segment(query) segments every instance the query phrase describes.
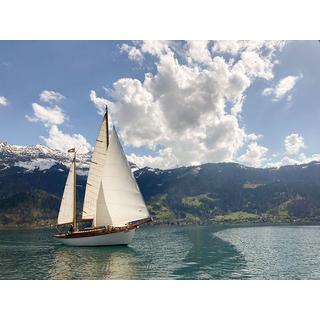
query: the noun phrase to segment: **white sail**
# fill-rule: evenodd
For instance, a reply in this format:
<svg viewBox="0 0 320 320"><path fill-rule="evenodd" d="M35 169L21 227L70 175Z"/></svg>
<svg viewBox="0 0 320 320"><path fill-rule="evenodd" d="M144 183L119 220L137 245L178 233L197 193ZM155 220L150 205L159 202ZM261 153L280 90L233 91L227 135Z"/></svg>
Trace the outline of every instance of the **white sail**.
<svg viewBox="0 0 320 320"><path fill-rule="evenodd" d="M61 203L60 208L58 219L58 225L66 224L69 223L73 223L73 218L74 210L75 202L74 204L75 194L74 196L75 189L74 185L75 181L75 174L74 163L72 162L66 182L64 191Z"/></svg>
<svg viewBox="0 0 320 320"><path fill-rule="evenodd" d="M100 130L92 156L87 181L83 209L82 219L94 219L95 217L97 206L97 202L101 180L102 170L106 160L107 146L107 120L105 115L100 128Z"/></svg>
<svg viewBox="0 0 320 320"><path fill-rule="evenodd" d="M112 223L111 217L110 217L107 206L104 192L102 183L101 181L100 186L97 201L97 205L96 212L93 223L94 226L104 226L111 225Z"/></svg>
<svg viewBox="0 0 320 320"><path fill-rule="evenodd" d="M101 210L97 210L96 222L111 220L111 224L114 226L123 226L130 222L142 219L148 218L149 214L139 189L123 151L117 134L115 129L113 129L107 153L105 164L102 171L102 179L100 191L104 194L99 197L99 207L101 204Z"/></svg>

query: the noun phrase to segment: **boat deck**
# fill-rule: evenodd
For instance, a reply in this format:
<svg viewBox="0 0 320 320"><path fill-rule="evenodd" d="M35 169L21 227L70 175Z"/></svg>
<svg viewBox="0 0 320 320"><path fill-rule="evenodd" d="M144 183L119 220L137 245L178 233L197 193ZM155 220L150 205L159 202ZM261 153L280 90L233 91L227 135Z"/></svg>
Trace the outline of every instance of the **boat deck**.
<svg viewBox="0 0 320 320"><path fill-rule="evenodd" d="M54 237L59 238L71 238L88 237L102 235L115 233L122 232L126 232L130 230L138 228L138 226L136 225L126 225L128 226L119 227L107 226L109 227L104 227L88 228L71 232L63 233L59 233L55 235L54 236Z"/></svg>

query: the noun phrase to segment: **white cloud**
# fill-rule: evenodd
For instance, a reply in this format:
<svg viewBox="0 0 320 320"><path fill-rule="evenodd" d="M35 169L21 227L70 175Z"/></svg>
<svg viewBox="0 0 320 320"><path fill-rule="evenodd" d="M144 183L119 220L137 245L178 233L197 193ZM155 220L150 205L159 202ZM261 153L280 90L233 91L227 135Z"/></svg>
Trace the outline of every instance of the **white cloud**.
<svg viewBox="0 0 320 320"><path fill-rule="evenodd" d="M287 153L290 155L295 155L299 153L302 148L305 148L304 139L302 136L296 133L293 133L285 137L284 141L284 145Z"/></svg>
<svg viewBox="0 0 320 320"><path fill-rule="evenodd" d="M232 115L236 116L242 112L242 109L245 98L245 96L239 96L236 100L232 108L231 109L231 113Z"/></svg>
<svg viewBox="0 0 320 320"><path fill-rule="evenodd" d="M134 45L136 46L132 46L127 44L122 44L120 48L121 53L125 52L128 54L128 58L139 63L141 63L144 59L144 54L148 54L152 56L159 57L164 54L168 53L170 51L169 46L171 44L175 44L171 41L161 40L147 40L145 41L133 41Z"/></svg>
<svg viewBox="0 0 320 320"><path fill-rule="evenodd" d="M91 90L90 95L90 99L94 104L97 109L98 114L103 115L105 114L106 110L106 105L108 105L108 107L113 103L104 98L97 97L96 92L93 90Z"/></svg>
<svg viewBox="0 0 320 320"><path fill-rule="evenodd" d="M268 150L266 147L259 145L255 142L249 144L245 154L244 154L239 157L239 161L240 161L247 164L251 166L258 167L262 166L263 162L267 160L265 156Z"/></svg>
<svg viewBox="0 0 320 320"><path fill-rule="evenodd" d="M243 65L245 69L247 74L251 77L257 77L269 80L273 78L273 71L272 73L273 66L273 62L269 59L267 59L260 54L260 53L253 51L244 51L241 55L241 59L238 63Z"/></svg>
<svg viewBox="0 0 320 320"><path fill-rule="evenodd" d="M301 164L302 163L308 163L314 161L320 161L320 154L312 154L311 156L307 156L303 153L301 153L298 158Z"/></svg>
<svg viewBox="0 0 320 320"><path fill-rule="evenodd" d="M214 46L212 48L213 53L217 52L218 53L225 53L233 55L238 55L245 51L253 51L268 50L269 55L272 55L275 51L280 50L284 47L286 41L270 40L265 41L263 40L254 41L240 40L219 40L214 42Z"/></svg>
<svg viewBox="0 0 320 320"><path fill-rule="evenodd" d="M211 54L208 48L209 41L202 41L198 40L196 41L189 41L187 42L188 46L188 55L193 61L203 63L210 63L212 60Z"/></svg>
<svg viewBox="0 0 320 320"><path fill-rule="evenodd" d="M91 150L91 146L90 145L85 138L80 134L72 134L72 135L64 133L59 129L57 125L52 125L50 129L49 130L49 137L41 137L46 143L47 146L54 149L59 150L63 152L67 152L67 150L74 147L77 149L79 148L78 152L81 153L87 153Z"/></svg>
<svg viewBox="0 0 320 320"><path fill-rule="evenodd" d="M61 94L58 92L46 90L45 90L40 93L39 98L42 102L55 103L59 102L61 100L66 98Z"/></svg>
<svg viewBox="0 0 320 320"><path fill-rule="evenodd" d="M8 105L8 101L4 96L0 96L0 106L7 106Z"/></svg>
<svg viewBox="0 0 320 320"><path fill-rule="evenodd" d="M250 133L252 134L248 134L246 137L247 141L254 141L254 142L262 138L263 136L260 134Z"/></svg>
<svg viewBox="0 0 320 320"><path fill-rule="evenodd" d="M125 52L128 54L128 58L131 60L135 61L139 63L142 63L143 59L143 55L141 51L135 47L134 46L130 46L127 44L123 44L120 48L120 53Z"/></svg>
<svg viewBox="0 0 320 320"><path fill-rule="evenodd" d="M128 160L131 162L136 164L139 168L146 167L163 168L176 167L180 165L181 165L181 163L172 152L171 148L161 149L159 155L155 156L139 156L133 153L127 156ZM195 162L189 164L194 165L200 164L197 162Z"/></svg>
<svg viewBox="0 0 320 320"><path fill-rule="evenodd" d="M297 158L287 157L289 156L284 156L280 161L276 162L271 162L266 165L268 167L278 167L290 165L298 165L312 162L313 161L320 161L320 154L314 154L310 156L306 156L304 153L300 153L300 154L295 157Z"/></svg>
<svg viewBox="0 0 320 320"><path fill-rule="evenodd" d="M171 41L161 40L146 40L148 41L143 41L141 45L141 50L143 53L147 53L154 56L160 56L167 53L169 50L170 52L169 46L172 42Z"/></svg>
<svg viewBox="0 0 320 320"><path fill-rule="evenodd" d="M216 41L215 40L214 45L212 48L212 52L215 53L215 52L222 53L228 53L232 55L236 55L237 54L245 48L244 43L243 41L223 40L219 40L221 41Z"/></svg>
<svg viewBox="0 0 320 320"><path fill-rule="evenodd" d="M36 122L40 121L44 123L46 127L47 126L54 125L59 125L63 123L65 121L66 117L61 108L57 106L52 107L48 107L42 106L41 105L37 103L33 103L32 106L34 113L33 117L26 115L26 118L31 122Z"/></svg>
<svg viewBox="0 0 320 320"><path fill-rule="evenodd" d="M69 149L74 147L77 149L79 148L78 152L83 154L88 153L91 149L90 145L85 138L80 134L68 134L61 131L59 125L63 124L67 117L63 111L60 107L56 106L49 107L43 106L37 103L32 103L33 112L33 116L26 115L27 120L31 122L42 122L46 128L48 128L49 137L39 137L45 142L48 147L65 152ZM37 166L42 168L46 168L46 162L36 163L33 162L28 164L31 168ZM55 101L51 97L47 102ZM40 98L41 100L41 95L45 92L40 93Z"/></svg>
<svg viewBox="0 0 320 320"><path fill-rule="evenodd" d="M289 93L292 91L296 83L302 76L287 76L279 81L275 87L273 88L270 87L263 90L262 95L267 96L272 96L274 101L277 101L287 96L287 100L289 101L293 98L292 97Z"/></svg>
<svg viewBox="0 0 320 320"><path fill-rule="evenodd" d="M312 161L320 161L320 154L314 154L310 156L306 156L305 154L300 151L306 147L304 142L304 138L300 135L296 133L293 133L285 137L284 141L284 145L286 153L286 155L282 157L279 161L270 162L265 166L270 167L277 167L289 165L308 163Z"/></svg>
<svg viewBox="0 0 320 320"><path fill-rule="evenodd" d="M129 156L130 160L138 164L166 168L182 165L198 164L207 162L232 161L237 158L238 151L248 142L257 140L260 135L252 133L248 134L239 123L246 91L257 78L269 79L273 77L274 56L276 51L281 49L282 45L275 42L242 42L237 56L228 60L212 48L212 42L201 41L191 42L183 44L166 41L148 41L133 44L143 54L152 55L155 61L156 69L154 73L146 73L143 80L124 78L115 82L109 92L113 102L110 109L114 121L119 126L120 134L126 144L135 147L145 146L154 150L159 150L157 156L138 156L134 153ZM99 98L92 90L90 97L97 106L106 104L107 99ZM255 162L258 166L262 163L264 147L258 146L261 156L256 158Z"/></svg>

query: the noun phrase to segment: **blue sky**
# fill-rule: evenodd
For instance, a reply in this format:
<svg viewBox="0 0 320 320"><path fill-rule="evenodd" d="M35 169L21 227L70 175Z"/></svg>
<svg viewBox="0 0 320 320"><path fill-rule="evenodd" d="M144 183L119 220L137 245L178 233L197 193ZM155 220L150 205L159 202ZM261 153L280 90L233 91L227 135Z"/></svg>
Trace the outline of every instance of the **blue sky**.
<svg viewBox="0 0 320 320"><path fill-rule="evenodd" d="M275 165L307 162L319 158L320 114L319 102L320 88L320 44L316 41L292 41L284 43L206 42L180 42L82 41L0 41L0 98L0 127L0 141L21 145L45 144L63 149L78 141L86 141L88 148L93 147L101 117L97 112L105 102L110 104L112 116L117 126L130 159L140 164L166 168L208 162L233 161L255 166ZM40 119L33 106L36 102L48 114L55 108L64 115L61 121ZM38 96L45 90L64 95L63 99L43 101ZM242 99L241 111L230 111ZM282 90L278 85L284 79Z"/></svg>
<svg viewBox="0 0 320 320"><path fill-rule="evenodd" d="M119 53L118 42L108 41L0 41L0 95L7 97L9 101L8 108L1 108L1 121L0 136L2 141L24 145L42 143L38 136L47 134L45 128L39 124L35 125L27 121L24 115L32 113L31 104L39 100L39 95L44 89L53 90L61 93L68 98L61 102L61 106L70 119L62 126L69 133L80 132L93 144L96 134L95 129L100 118L97 114L89 97L90 90L96 88L97 92L103 92L102 86L109 87L117 79L123 77L135 77L139 75L134 69L130 60L125 56ZM13 130L13 126L17 127L25 129L17 131Z"/></svg>
<svg viewBox="0 0 320 320"><path fill-rule="evenodd" d="M320 133L319 118L320 120L320 85L319 81L320 77L320 44L316 41L292 41L287 43L282 52L278 54L279 64L274 67L274 75L273 83L289 74L297 75L302 74L303 78L298 81L294 90L292 102L288 103L285 99L277 102L273 102L267 97L261 96L261 91L270 84L265 81L261 81L248 90L248 97L243 113L244 121L251 130L264 134L263 142L269 147L276 152L281 152L282 143L285 136L293 132L297 132L302 134L308 147L308 152L313 153L318 153L320 147L318 138Z"/></svg>

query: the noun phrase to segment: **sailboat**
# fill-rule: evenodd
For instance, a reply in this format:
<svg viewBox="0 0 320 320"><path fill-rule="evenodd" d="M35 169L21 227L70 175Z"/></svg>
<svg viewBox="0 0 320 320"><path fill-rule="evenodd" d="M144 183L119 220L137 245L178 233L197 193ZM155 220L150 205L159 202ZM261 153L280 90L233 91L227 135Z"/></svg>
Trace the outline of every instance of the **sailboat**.
<svg viewBox="0 0 320 320"><path fill-rule="evenodd" d="M74 154L66 182L58 216L57 227L65 226L69 226L69 231L56 233L55 238L66 245L77 246L97 246L120 245L128 245L132 240L136 230L140 225L152 221L145 203L122 148L117 132L114 126L109 138L108 110L106 106L106 111L100 129L90 163L86 187L81 221L91 221L91 226L86 228L79 228L77 218L76 173L76 152L74 148L69 150Z"/></svg>

